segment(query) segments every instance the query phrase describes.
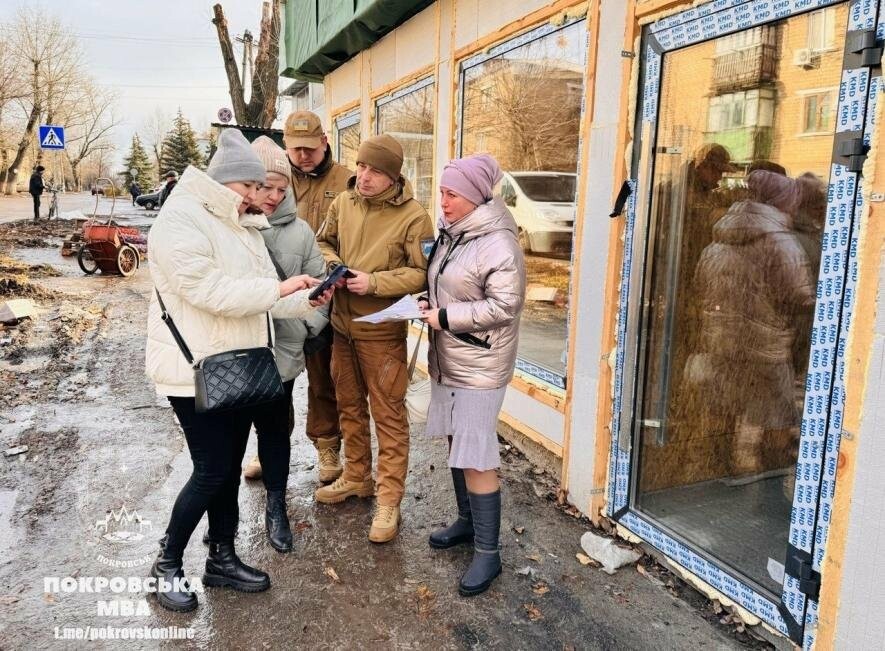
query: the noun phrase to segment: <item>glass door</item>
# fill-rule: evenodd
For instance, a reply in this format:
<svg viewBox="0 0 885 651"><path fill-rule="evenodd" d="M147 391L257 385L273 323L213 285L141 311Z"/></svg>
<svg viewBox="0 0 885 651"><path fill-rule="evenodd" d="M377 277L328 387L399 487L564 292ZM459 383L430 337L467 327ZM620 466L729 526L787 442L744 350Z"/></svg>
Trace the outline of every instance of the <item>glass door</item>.
<svg viewBox="0 0 885 651"><path fill-rule="evenodd" d="M795 639L801 635L806 597L816 600L812 552L824 456L828 441L838 345L849 310L845 291L859 176L852 150L859 154L871 74L857 49L864 29L876 31L876 1L784 3L776 17L764 1L720 9L725 3L714 2L671 17L648 29L644 43L642 112L638 127L637 194L628 231L616 387L619 412L612 463L611 514L680 562Z"/></svg>

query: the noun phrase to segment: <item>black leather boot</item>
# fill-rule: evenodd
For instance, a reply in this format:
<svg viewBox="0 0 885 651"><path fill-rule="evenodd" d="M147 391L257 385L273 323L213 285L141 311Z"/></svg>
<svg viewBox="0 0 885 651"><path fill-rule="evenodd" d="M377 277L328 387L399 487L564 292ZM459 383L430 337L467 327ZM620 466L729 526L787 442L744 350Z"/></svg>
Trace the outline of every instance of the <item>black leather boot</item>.
<svg viewBox="0 0 885 651"><path fill-rule="evenodd" d="M447 527L434 531L429 538L429 546L436 549L447 549L460 544L474 541L474 531L469 499L463 470L459 468L451 468L451 472L457 504L458 516L455 522Z"/></svg>
<svg viewBox="0 0 885 651"><path fill-rule="evenodd" d="M202 542L205 546L210 544L210 539L208 527L202 538ZM236 537L238 534L238 528L236 528L234 536Z"/></svg>
<svg viewBox="0 0 885 651"><path fill-rule="evenodd" d="M270 587L270 578L266 573L244 564L237 556L234 548L233 539L220 542L211 541L209 545L209 555L206 561L204 574L202 579L205 586L216 587L229 587L239 591L248 592L258 592L266 590Z"/></svg>
<svg viewBox="0 0 885 651"><path fill-rule="evenodd" d="M487 494L468 493L474 528L474 555L471 564L461 579L459 585L459 593L463 596L472 596L484 592L502 571L499 544L501 509L501 497L500 490Z"/></svg>
<svg viewBox="0 0 885 651"><path fill-rule="evenodd" d="M293 549L293 538L286 510L285 490L273 491L267 490L265 521L268 539L272 547L279 552L287 553Z"/></svg>
<svg viewBox="0 0 885 651"><path fill-rule="evenodd" d="M182 583L184 578L182 557L170 555L166 550L167 535L160 540L160 551L150 570L150 576L157 580L157 598L160 605L167 609L178 612L186 612L196 609L198 604L196 595L190 590L186 583Z"/></svg>

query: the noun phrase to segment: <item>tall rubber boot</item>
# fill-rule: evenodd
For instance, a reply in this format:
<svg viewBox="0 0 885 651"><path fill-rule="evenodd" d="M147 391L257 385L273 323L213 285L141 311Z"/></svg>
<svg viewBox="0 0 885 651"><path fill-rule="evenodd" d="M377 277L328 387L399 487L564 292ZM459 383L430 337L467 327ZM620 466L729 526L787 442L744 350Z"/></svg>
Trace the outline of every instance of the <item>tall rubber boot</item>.
<svg viewBox="0 0 885 651"><path fill-rule="evenodd" d="M501 574L502 568L499 547L501 509L501 490L486 494L468 493L474 529L474 555L471 564L459 582L459 593L463 596L472 596L485 592L497 576Z"/></svg>
<svg viewBox="0 0 885 651"><path fill-rule="evenodd" d="M436 549L447 549L463 543L472 542L474 538L474 531L468 493L463 470L459 468L450 468L451 472L457 505L458 516L454 523L444 528L434 531L429 538L429 546Z"/></svg>

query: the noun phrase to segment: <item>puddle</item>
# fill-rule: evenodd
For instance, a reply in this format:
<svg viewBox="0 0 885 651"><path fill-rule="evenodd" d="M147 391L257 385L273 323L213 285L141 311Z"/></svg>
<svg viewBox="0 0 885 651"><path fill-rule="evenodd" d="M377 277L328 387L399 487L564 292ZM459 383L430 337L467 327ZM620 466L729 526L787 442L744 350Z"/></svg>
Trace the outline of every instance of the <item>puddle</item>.
<svg viewBox="0 0 885 651"><path fill-rule="evenodd" d="M50 265L66 276L82 276L83 274L77 263L76 257L65 257L60 254L61 240L54 238L47 239L57 246L42 248L14 248L11 257L21 262L32 265Z"/></svg>

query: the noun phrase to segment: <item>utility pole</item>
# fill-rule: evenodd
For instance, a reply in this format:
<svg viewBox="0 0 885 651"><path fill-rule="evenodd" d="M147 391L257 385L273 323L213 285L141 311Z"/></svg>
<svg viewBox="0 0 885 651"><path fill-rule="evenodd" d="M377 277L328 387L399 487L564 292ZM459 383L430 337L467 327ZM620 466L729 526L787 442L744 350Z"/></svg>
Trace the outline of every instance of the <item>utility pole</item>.
<svg viewBox="0 0 885 651"><path fill-rule="evenodd" d="M252 54L253 36L249 30L245 30L242 37L237 36L234 40L243 44L243 53L241 78L243 89L251 84L253 73L253 58ZM247 84L247 69L249 82Z"/></svg>

